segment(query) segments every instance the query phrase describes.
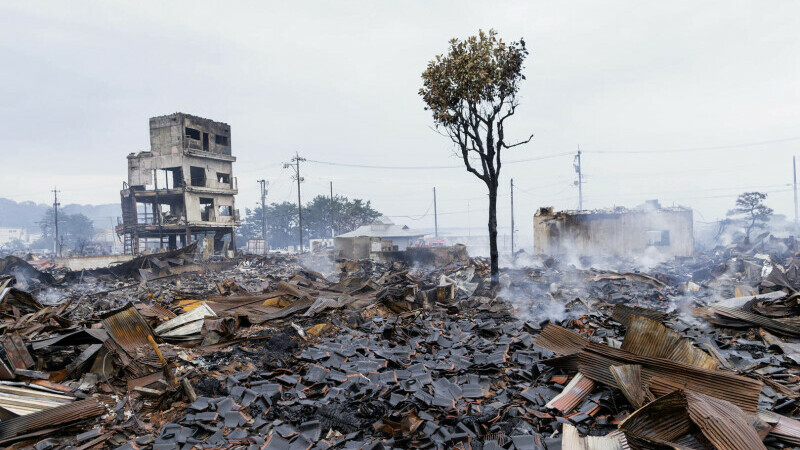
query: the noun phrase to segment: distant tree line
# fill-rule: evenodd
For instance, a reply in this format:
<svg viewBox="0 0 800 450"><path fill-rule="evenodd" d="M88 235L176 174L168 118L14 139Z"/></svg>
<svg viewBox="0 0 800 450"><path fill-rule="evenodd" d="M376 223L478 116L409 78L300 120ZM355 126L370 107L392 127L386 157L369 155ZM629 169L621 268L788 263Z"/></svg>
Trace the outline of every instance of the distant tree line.
<svg viewBox="0 0 800 450"><path fill-rule="evenodd" d="M92 220L80 213L70 214L59 211L59 239L66 249L74 250L79 253L83 253L86 248L92 241L95 235L95 231ZM54 245L55 229L54 210L50 207L38 223L41 231L42 235L39 239L31 244L30 247L35 248L47 248L52 249Z"/></svg>
<svg viewBox="0 0 800 450"><path fill-rule="evenodd" d="M331 238L331 222L333 226L334 234L338 235L354 230L360 226L370 223L382 215L372 207L370 201L355 199L351 200L343 196L334 196L332 203L329 196L319 195L304 205L302 211L304 245L308 245L310 239ZM299 221L297 204L289 202L266 204L266 217L267 239L269 248L283 248L297 245L299 237L298 228ZM261 206L251 209L246 207L244 220L237 231L237 242L243 247L248 239L260 239L262 235L262 217Z"/></svg>

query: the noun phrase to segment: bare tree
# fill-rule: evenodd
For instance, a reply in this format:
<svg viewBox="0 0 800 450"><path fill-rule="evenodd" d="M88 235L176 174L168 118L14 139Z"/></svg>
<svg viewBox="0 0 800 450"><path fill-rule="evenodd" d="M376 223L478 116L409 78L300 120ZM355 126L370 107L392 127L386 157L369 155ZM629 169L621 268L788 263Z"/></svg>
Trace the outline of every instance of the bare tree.
<svg viewBox="0 0 800 450"><path fill-rule="evenodd" d="M442 128L453 142L468 171L484 182L488 188L489 200L489 229L492 285L496 286L499 279L496 212L502 150L528 143L534 135L521 142L507 143L506 128L507 120L515 114L518 103L517 95L520 83L525 78L522 73L523 63L528 54L524 40L507 43L498 38L494 29L463 40L451 39L448 54L438 56L430 62L422 75L423 85L419 92L426 105L426 109L432 111L434 122L437 128Z"/></svg>
<svg viewBox="0 0 800 450"><path fill-rule="evenodd" d="M763 228L769 220L774 210L763 204L763 202L767 196L767 193L755 192L746 192L739 195L736 201L736 207L728 212L727 215L739 218L743 224L745 231L745 243L749 245L751 232L755 228Z"/></svg>

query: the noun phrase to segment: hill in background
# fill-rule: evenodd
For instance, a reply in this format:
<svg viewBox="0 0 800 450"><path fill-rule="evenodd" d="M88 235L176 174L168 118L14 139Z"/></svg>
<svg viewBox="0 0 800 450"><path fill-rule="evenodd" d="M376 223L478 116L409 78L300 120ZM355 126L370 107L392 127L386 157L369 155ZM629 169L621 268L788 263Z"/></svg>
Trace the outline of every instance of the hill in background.
<svg viewBox="0 0 800 450"><path fill-rule="evenodd" d="M30 201L18 202L4 198L0 198L0 227L23 227L32 232L38 232L40 228L38 223L52 206L47 204L38 204ZM67 214L83 214L93 221L95 229L109 228L112 224L116 225L117 218L121 216L121 208L119 204L84 205L74 204L62 205L60 210Z"/></svg>

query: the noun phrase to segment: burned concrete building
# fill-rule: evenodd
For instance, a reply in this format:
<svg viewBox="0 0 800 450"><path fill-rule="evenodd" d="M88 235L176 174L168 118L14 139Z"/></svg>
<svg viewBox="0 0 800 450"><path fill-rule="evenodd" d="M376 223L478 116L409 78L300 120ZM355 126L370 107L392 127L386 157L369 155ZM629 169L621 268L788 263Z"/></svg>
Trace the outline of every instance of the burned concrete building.
<svg viewBox="0 0 800 450"><path fill-rule="evenodd" d="M693 223L693 213L691 209L683 207L663 207L656 201L649 201L633 209L619 207L605 210L565 211L555 212L552 207L539 209L534 216L534 253L548 255L573 254L584 256L615 255L636 255L652 249L665 256L691 256L694 250Z"/></svg>
<svg viewBox="0 0 800 450"><path fill-rule="evenodd" d="M235 227L240 225L234 199L238 192L236 179L232 173L232 166L236 158L231 155L231 132L228 124L181 113L150 118L150 150L128 154L128 180L121 191L122 222L117 228L117 233L124 237L124 249L126 253L137 254L147 249L176 248L202 238L213 239L214 252L235 248Z"/></svg>

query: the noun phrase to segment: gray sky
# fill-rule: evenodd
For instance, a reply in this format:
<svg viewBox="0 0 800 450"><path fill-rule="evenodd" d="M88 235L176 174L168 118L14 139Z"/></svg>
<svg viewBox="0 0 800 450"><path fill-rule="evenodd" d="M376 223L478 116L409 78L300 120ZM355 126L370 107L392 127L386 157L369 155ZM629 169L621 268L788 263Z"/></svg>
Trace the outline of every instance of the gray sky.
<svg viewBox="0 0 800 450"><path fill-rule="evenodd" d="M533 210L545 204L567 209L578 206L571 155L555 155L584 149L585 207L632 206L648 198L694 207L700 221L722 217L742 190L770 191L768 202L777 212L792 216L791 157L800 145L800 2L788 1L550 1L427 1L337 2L182 2L5 2L0 5L0 145L5 176L0 177L0 197L50 203L50 189L57 184L64 203L118 203L128 153L149 148L148 117L180 111L230 123L239 186L238 207L242 212L258 200L257 178L270 179L269 201L296 200L289 172L280 167L296 151L308 159L380 166L460 166L447 139L430 130L432 122L417 93L426 62L446 49L448 39L494 27L506 41L524 37L532 53L526 64L521 106L510 130L517 137L536 134L531 144L506 152L506 160L548 158L504 165L499 212L501 232L509 227L508 179L516 179L516 218L522 241L530 241ZM415 227L432 227L431 194L437 185L441 227L486 227L486 188L464 169L412 170L363 169L305 163L303 193L306 198L327 192L331 179L336 193L371 200L379 210ZM706 150L647 153L702 148Z"/></svg>

